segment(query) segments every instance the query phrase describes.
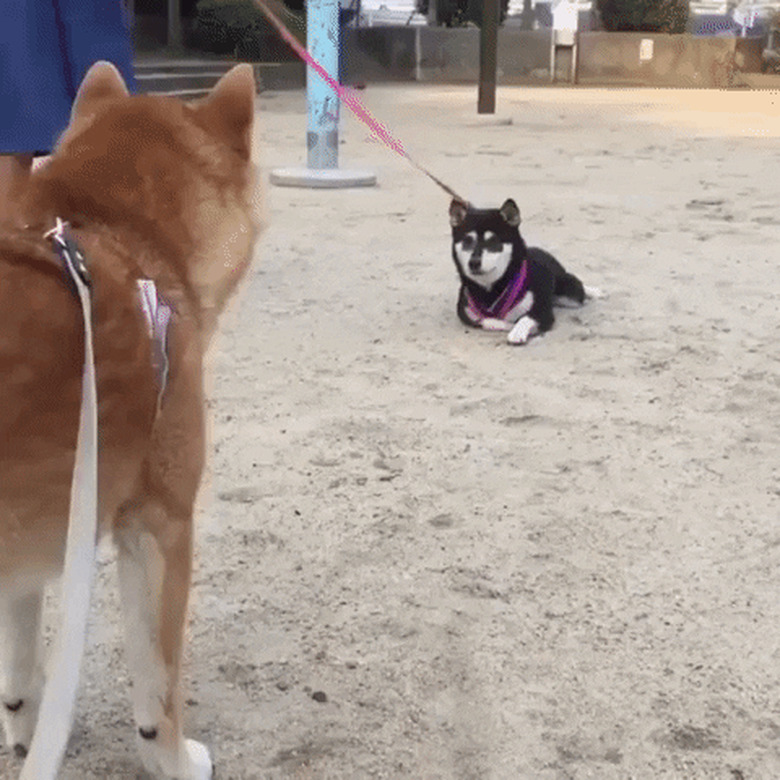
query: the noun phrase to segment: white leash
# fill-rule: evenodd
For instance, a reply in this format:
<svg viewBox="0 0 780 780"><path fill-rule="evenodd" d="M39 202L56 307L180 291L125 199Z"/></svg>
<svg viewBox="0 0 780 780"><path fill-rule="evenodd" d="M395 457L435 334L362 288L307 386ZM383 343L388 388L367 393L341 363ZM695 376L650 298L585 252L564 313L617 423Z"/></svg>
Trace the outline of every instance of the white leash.
<svg viewBox="0 0 780 780"><path fill-rule="evenodd" d="M77 291L83 314L85 347L81 407L74 469L72 478L68 530L62 580L61 621L48 667L47 678L33 740L19 780L55 780L65 751L70 733L86 636L97 529L98 450L97 435L97 401L91 311L91 296L89 275L80 252L65 234L65 224L58 219L56 228L45 235L56 242Z"/></svg>

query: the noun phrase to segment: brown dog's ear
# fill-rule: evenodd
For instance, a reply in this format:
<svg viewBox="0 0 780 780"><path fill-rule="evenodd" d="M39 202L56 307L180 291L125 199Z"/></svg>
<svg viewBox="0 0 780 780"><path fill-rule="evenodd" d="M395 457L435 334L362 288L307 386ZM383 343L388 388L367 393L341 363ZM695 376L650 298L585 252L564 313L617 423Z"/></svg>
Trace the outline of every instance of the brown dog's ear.
<svg viewBox="0 0 780 780"><path fill-rule="evenodd" d="M105 61L98 61L87 72L78 90L71 112L71 121L81 120L95 113L104 102L128 97L129 93L121 74L113 64Z"/></svg>
<svg viewBox="0 0 780 780"><path fill-rule="evenodd" d="M451 227L457 227L463 223L467 213L467 206L463 202L456 199L452 199L449 210L450 221Z"/></svg>
<svg viewBox="0 0 780 780"><path fill-rule="evenodd" d="M252 65L242 64L234 67L218 81L210 93L196 108L197 114L246 160L250 158L252 139L251 132L254 116L256 90Z"/></svg>
<svg viewBox="0 0 780 780"><path fill-rule="evenodd" d="M513 199L507 199L500 209L500 213L502 217L510 226L517 227L521 222L520 211Z"/></svg>

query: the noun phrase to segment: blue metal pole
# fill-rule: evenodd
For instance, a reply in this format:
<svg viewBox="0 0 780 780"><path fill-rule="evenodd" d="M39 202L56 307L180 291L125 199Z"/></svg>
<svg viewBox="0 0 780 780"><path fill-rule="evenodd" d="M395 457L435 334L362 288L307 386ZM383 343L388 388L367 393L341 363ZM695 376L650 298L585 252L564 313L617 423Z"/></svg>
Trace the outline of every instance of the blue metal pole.
<svg viewBox="0 0 780 780"><path fill-rule="evenodd" d="M340 100L334 92L311 67L307 65L307 101L308 109L307 164L310 169L333 169L338 167L338 132L340 108ZM338 80L339 38L339 0L307 0L307 49L315 60L319 62L331 77Z"/></svg>

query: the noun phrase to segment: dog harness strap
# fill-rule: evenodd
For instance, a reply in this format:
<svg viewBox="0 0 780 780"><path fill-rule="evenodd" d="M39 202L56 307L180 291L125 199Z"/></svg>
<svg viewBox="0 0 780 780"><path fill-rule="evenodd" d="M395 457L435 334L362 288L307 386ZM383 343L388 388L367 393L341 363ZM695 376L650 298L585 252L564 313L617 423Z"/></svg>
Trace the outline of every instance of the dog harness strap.
<svg viewBox="0 0 780 780"><path fill-rule="evenodd" d="M510 286L505 292L497 301L492 308L497 309L496 316L500 319L504 319L525 293L527 278L527 274L528 262L523 262L520 272L515 278Z"/></svg>
<svg viewBox="0 0 780 780"><path fill-rule="evenodd" d="M147 322L152 348L152 364L156 374L158 383L158 409L167 384L169 365L167 354L167 338L168 328L172 315L172 308L158 294L154 281L147 279L137 279L140 305ZM91 286L91 278L87 269L84 256L74 239L67 233L67 224L57 217L57 226L44 235L52 240L55 250L69 274L69 279L73 281L76 273L84 285Z"/></svg>
<svg viewBox="0 0 780 780"><path fill-rule="evenodd" d="M491 315L475 301L468 289L465 289L466 303L466 312L474 324L479 324L484 319Z"/></svg>
<svg viewBox="0 0 780 780"><path fill-rule="evenodd" d="M523 262L520 271L500 296L488 307L481 306L466 288L467 313L478 323L487 318L494 318L504 320L505 318L526 292L528 277L528 262Z"/></svg>
<svg viewBox="0 0 780 780"><path fill-rule="evenodd" d="M152 348L152 363L158 378L158 408L161 402L167 382L169 363L167 355L167 338L168 328L172 315L172 307L165 302L158 294L154 281L147 279L139 279L137 282L141 307L146 317Z"/></svg>
<svg viewBox="0 0 780 780"><path fill-rule="evenodd" d="M76 243L68 233L66 223L57 217L55 227L46 233L43 237L52 241L55 251L62 261L70 280L75 286L76 292L79 296L79 282L91 288L91 278L86 265L84 256Z"/></svg>

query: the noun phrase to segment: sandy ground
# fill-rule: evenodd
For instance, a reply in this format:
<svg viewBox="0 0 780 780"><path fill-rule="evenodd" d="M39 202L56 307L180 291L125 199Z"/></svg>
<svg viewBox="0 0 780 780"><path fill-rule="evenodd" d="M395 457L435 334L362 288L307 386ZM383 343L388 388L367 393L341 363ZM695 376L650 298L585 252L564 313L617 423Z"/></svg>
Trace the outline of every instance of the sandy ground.
<svg viewBox="0 0 780 780"><path fill-rule="evenodd" d="M456 277L450 257L446 195L344 117L342 168L374 168L380 186L351 192L268 188L269 223L250 282L227 318L214 360L211 474L203 490L188 667L188 732L213 746L220 780L407 778L454 780L771 780L780 777L780 419L779 110L779 93L500 89L497 113L512 125L476 118L474 89L407 87L369 87L363 98L418 158L465 196L496 204L511 196L521 205L525 238L556 253L569 268L610 297L560 314L554 331L524 347L510 348L500 335L466 330L455 317ZM62 779L138 778L110 551L103 552L79 712ZM302 94L266 93L260 97L258 134L265 168L304 162L305 105ZM0 747L0 777L14 777L18 767Z"/></svg>

